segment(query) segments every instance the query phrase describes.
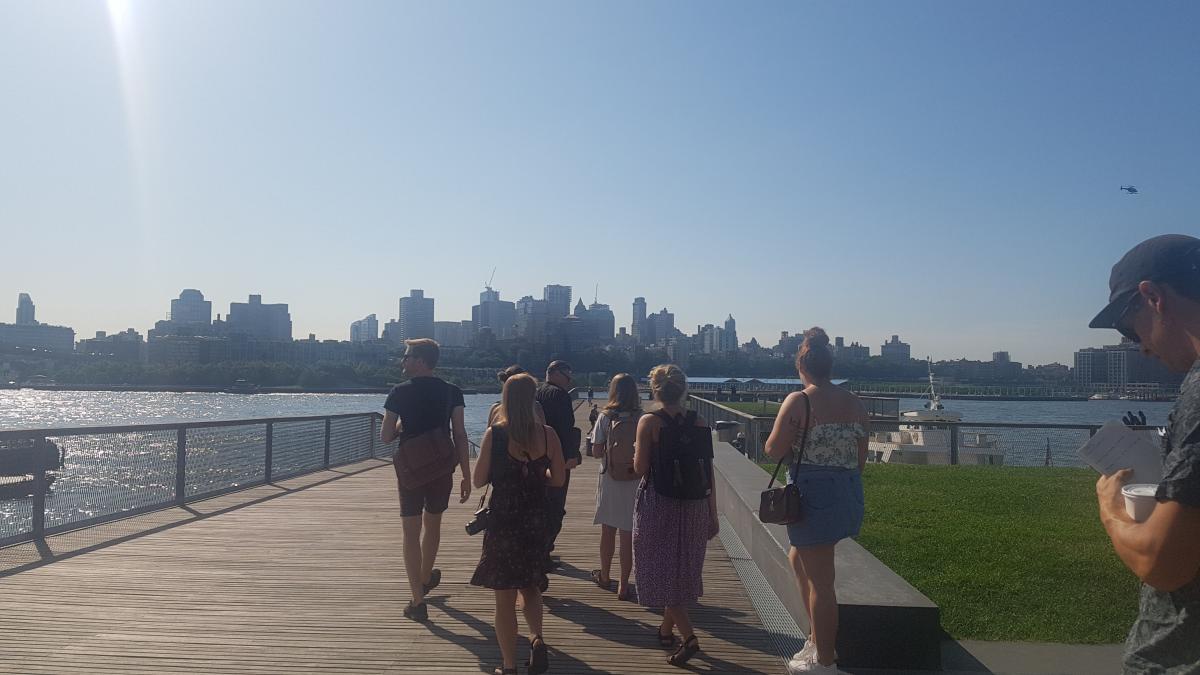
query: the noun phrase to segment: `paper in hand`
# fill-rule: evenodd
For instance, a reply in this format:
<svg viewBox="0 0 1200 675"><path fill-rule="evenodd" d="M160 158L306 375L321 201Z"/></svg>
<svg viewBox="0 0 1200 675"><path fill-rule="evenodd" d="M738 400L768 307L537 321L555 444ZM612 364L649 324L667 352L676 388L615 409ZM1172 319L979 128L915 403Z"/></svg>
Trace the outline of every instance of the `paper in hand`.
<svg viewBox="0 0 1200 675"><path fill-rule="evenodd" d="M1162 461L1161 450L1151 438L1149 432L1132 430L1119 421L1110 421L1097 430L1090 440L1077 451L1085 462L1104 475L1110 475L1121 469L1132 469L1134 473L1128 483L1145 483L1156 484L1160 482Z"/></svg>

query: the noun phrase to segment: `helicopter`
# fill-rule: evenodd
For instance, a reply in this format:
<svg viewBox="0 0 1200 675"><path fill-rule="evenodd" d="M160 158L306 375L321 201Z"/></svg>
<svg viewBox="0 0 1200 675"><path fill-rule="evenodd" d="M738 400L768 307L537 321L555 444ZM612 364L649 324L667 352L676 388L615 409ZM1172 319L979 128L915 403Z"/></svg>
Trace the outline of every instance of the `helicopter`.
<svg viewBox="0 0 1200 675"><path fill-rule="evenodd" d="M1138 189L1132 185L1122 185L1119 189L1127 192L1132 195L1135 195L1139 193Z"/></svg>

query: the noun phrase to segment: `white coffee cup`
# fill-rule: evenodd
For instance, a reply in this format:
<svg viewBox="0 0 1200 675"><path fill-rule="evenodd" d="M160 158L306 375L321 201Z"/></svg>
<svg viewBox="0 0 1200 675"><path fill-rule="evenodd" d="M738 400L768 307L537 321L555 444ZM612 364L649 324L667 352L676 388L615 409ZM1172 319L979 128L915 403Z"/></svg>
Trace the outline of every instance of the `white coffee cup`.
<svg viewBox="0 0 1200 675"><path fill-rule="evenodd" d="M1157 503L1155 496L1158 488L1158 484L1131 484L1123 486L1122 490L1128 515L1136 522L1143 522L1149 518Z"/></svg>

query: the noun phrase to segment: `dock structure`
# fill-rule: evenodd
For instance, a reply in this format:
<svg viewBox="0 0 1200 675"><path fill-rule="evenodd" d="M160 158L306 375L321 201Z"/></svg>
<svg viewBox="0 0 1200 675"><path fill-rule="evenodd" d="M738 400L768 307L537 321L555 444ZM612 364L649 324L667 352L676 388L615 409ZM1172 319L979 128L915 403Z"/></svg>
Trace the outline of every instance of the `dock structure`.
<svg viewBox="0 0 1200 675"><path fill-rule="evenodd" d="M494 593L467 583L479 559L482 537L467 537L463 527L476 507L478 494L463 505L455 498L445 516L438 566L443 572L442 584L430 594L428 623L411 622L400 614L409 597L402 557L402 537L393 469L385 460L370 459L218 496L0 548L0 673L309 673L489 673L501 662L493 628ZM655 639L658 615L595 586L588 572L597 565L599 530L593 523L598 462L589 458L573 475L566 522L556 548L564 563L546 594L545 636L551 651L551 673L673 673ZM763 624L721 538L710 541L705 568L705 595L692 615L703 650L690 664L693 672L782 674L781 640ZM520 640L522 660L528 647Z"/></svg>

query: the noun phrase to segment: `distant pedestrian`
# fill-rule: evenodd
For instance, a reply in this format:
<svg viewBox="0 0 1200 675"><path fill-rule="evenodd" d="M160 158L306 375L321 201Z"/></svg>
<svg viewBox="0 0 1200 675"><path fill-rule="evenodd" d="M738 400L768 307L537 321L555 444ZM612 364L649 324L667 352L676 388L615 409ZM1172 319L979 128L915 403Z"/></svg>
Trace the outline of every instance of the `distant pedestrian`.
<svg viewBox="0 0 1200 675"><path fill-rule="evenodd" d="M797 485L801 494L802 521L788 525L789 559L800 586L810 625L810 637L788 663L788 673L837 673L835 646L838 622L838 608L835 590L835 544L843 538L858 536L864 513L861 473L866 462L869 433L867 412L859 397L830 381L833 359L826 331L815 327L805 332L804 342L796 357L796 370L806 385L802 391L789 394L780 408L766 446L767 455L776 460L790 456L789 482Z"/></svg>
<svg viewBox="0 0 1200 675"><path fill-rule="evenodd" d="M441 571L434 567L439 546L442 515L448 506L455 464L461 469L460 504L468 499L471 492L469 449L464 423L465 404L462 390L433 375L440 353L438 344L430 339L405 340L406 350L401 364L409 379L393 388L384 405L386 410L380 436L384 444L400 439L394 465L397 475L403 536L404 564L412 598L403 611L404 616L420 621L427 620L428 610L423 598L441 582ZM432 472L427 470L407 471L405 467L416 466L425 469L430 463L421 461L407 462L413 455L446 452L448 459L444 466L434 466ZM453 451L446 446L453 443Z"/></svg>
<svg viewBox="0 0 1200 675"><path fill-rule="evenodd" d="M1172 371L1186 374L1163 440L1162 476L1156 488L1157 503L1147 520L1138 523L1127 514L1121 489L1132 475L1128 469L1100 478L1097 483L1100 518L1120 559L1142 582L1138 616L1127 637L1123 664L1125 673L1200 673L1200 446L1200 239L1183 235L1165 235L1146 240L1126 253L1110 270L1110 302L1088 325L1093 328L1111 328L1140 346L1143 353L1157 358Z"/></svg>
<svg viewBox="0 0 1200 675"><path fill-rule="evenodd" d="M543 408L547 425L554 429L559 439L565 462L566 474L562 486L555 486L548 489L548 507L551 513L551 523L547 546L547 569L554 569L558 563L550 560L549 553L554 550L554 544L561 530L572 469L579 464L582 458L580 452L581 432L574 424L574 409L568 388L572 380L573 371L570 364L562 360L555 360L547 366L545 382L537 389L536 398Z"/></svg>
<svg viewBox="0 0 1200 675"><path fill-rule="evenodd" d="M643 412L636 380L632 375L622 373L615 376L610 383L607 404L595 422L591 451L593 456L601 458L603 463L597 486L597 505L594 524L601 525L600 554L600 567L592 572L592 580L605 590L611 587L611 565L616 545L617 532L620 532L620 572L617 590L619 600L628 600L631 596L629 581L633 563L633 515L640 475L636 472L634 451L638 424Z"/></svg>
<svg viewBox="0 0 1200 675"><path fill-rule="evenodd" d="M700 649L687 609L703 595L703 569L707 542L718 534L719 529L711 462L711 435L704 420L681 407L687 386L685 374L676 365L659 365L650 372L651 393L661 407L652 414L642 416L638 425L634 464L636 472L644 477L637 490L632 538L638 601L642 606L663 608L663 619L658 629L659 643L665 649L674 649L667 663L682 668ZM708 440L707 462L697 452L704 439ZM682 643L673 633L677 627Z"/></svg>
<svg viewBox="0 0 1200 675"><path fill-rule="evenodd" d="M490 484L492 491L480 560L470 584L494 589L496 603L495 628L503 662L493 675L515 675L517 627L516 608L517 594L521 594L530 640L529 674L544 673L548 668L548 651L543 635L542 590L548 585L544 563L544 547L550 525L550 515L546 509L547 489L563 482L565 471L557 437L551 428L537 422L532 414L536 381L528 374L514 374L503 385L501 409L498 419L484 434L473 478L475 487L480 488Z"/></svg>
<svg viewBox="0 0 1200 675"><path fill-rule="evenodd" d="M498 381L503 385L512 375L523 374L527 372L522 366L514 364L498 372L497 377ZM497 420L501 407L501 402L498 401L490 407L488 418L488 427L492 426ZM535 418L539 424L545 424L545 417L544 412L540 404L535 400L533 403L534 414Z"/></svg>

